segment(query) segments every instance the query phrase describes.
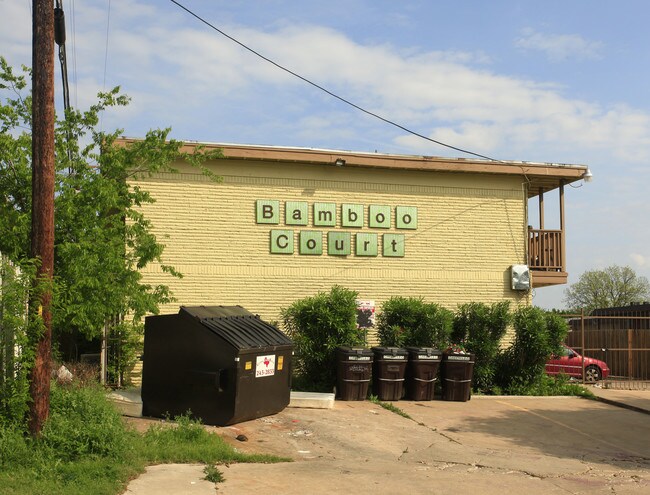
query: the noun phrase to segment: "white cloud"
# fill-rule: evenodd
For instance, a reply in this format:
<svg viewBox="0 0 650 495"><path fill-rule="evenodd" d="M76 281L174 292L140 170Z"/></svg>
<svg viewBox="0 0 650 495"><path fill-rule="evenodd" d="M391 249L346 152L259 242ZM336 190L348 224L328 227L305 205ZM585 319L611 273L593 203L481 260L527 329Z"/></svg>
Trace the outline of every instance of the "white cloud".
<svg viewBox="0 0 650 495"><path fill-rule="evenodd" d="M648 267L650 267L650 258L649 256L645 256L637 253L633 253L629 256L637 266L641 268Z"/></svg>
<svg viewBox="0 0 650 495"><path fill-rule="evenodd" d="M568 161L567 157L578 156L581 163L595 156L602 160L644 164L650 159L650 113L624 105L610 106L565 97L560 86L489 71L489 56L479 53L430 51L358 42L338 31L324 26L283 24L271 31L261 31L236 25L222 26L226 32L272 59L361 106L437 140L499 158L526 159L538 161ZM337 147L337 140L372 144L373 150L382 141L407 153L444 154L447 150L372 120L262 60L237 45L178 12L167 15L139 0L112 3L106 87L120 84L134 99L127 113L119 110L124 120L109 120L133 135L144 134L143 128L181 124L188 139L218 139L224 128L248 125L248 141L285 144L289 135L295 144ZM82 107L92 100L103 85L106 14L105 4L88 2L77 5L75 40L79 83L70 88ZM574 36L547 37L530 30L520 40L523 47L542 49L556 57L594 55L599 45ZM0 1L9 14L0 20L0 27L29 26L28 4ZM21 47L29 46L29 30L0 30L5 45L12 47L14 65Z"/></svg>
<svg viewBox="0 0 650 495"><path fill-rule="evenodd" d="M550 34L540 33L528 27L522 31L522 36L515 40L515 46L524 50L529 50L540 51L546 54L549 60L555 62L559 62L571 59L600 59L603 42L588 40L577 34Z"/></svg>

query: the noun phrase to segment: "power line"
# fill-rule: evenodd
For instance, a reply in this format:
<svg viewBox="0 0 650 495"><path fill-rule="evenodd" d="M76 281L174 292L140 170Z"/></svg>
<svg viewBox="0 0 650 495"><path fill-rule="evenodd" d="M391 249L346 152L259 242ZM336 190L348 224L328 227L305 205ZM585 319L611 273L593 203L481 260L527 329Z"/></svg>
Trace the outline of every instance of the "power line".
<svg viewBox="0 0 650 495"><path fill-rule="evenodd" d="M72 29L72 41L71 45L72 51L72 69L73 75L74 97L75 108L78 108L78 91L77 68L76 39L76 25L75 0L69 0L69 4L71 13Z"/></svg>
<svg viewBox="0 0 650 495"><path fill-rule="evenodd" d="M66 39L65 20L62 1L60 0L56 0L56 6L54 9L54 25L55 41L59 48L59 59L61 67L63 92L63 96L64 110L66 111L70 109L68 74L67 62L65 44Z"/></svg>
<svg viewBox="0 0 650 495"><path fill-rule="evenodd" d="M258 57L280 69L320 90L346 104L360 111L413 135L433 143L467 154L493 161L501 161L496 159L464 149L450 145L440 141L435 140L379 115L364 108L342 97L276 62L253 49L223 31L175 0L169 0L173 3L204 24Z"/></svg>

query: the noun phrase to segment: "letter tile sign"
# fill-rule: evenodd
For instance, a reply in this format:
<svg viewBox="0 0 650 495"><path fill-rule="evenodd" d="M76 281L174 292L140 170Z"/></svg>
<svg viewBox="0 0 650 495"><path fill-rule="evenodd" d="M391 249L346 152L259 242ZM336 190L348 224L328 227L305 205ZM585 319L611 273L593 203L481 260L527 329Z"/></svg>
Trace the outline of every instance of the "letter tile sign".
<svg viewBox="0 0 650 495"><path fill-rule="evenodd" d="M350 256L363 257L402 258L405 256L407 237L405 231L418 229L418 208L414 206L366 205L355 203L316 202L312 204L304 201L286 201L282 206L278 200L265 200L255 201L255 219L257 224L277 225L281 228L274 228L269 231L269 250L271 254L308 255L319 256L325 253L329 256L346 257ZM310 230L309 227L331 227L327 230Z"/></svg>

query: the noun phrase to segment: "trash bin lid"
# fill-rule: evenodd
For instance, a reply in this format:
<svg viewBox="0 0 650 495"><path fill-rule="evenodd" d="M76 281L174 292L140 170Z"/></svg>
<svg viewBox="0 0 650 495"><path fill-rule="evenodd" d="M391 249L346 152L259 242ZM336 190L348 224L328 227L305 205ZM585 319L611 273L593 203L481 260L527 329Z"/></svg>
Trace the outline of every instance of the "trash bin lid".
<svg viewBox="0 0 650 495"><path fill-rule="evenodd" d="M337 351L342 353L349 354L368 355L372 355L372 351L367 348L356 346L337 346Z"/></svg>
<svg viewBox="0 0 650 495"><path fill-rule="evenodd" d="M403 348L395 347L373 347L372 350L376 358L391 359L406 359L409 355L407 350Z"/></svg>
<svg viewBox="0 0 650 495"><path fill-rule="evenodd" d="M354 360L372 361L374 354L370 349L361 347L341 346L337 348L337 353L339 357L345 361L356 361Z"/></svg>
<svg viewBox="0 0 650 495"><path fill-rule="evenodd" d="M443 355L443 361L452 362L461 362L474 363L475 355L470 353L445 352L444 352Z"/></svg>
<svg viewBox="0 0 650 495"><path fill-rule="evenodd" d="M201 324L212 331L238 350L279 346L293 346L291 339L274 326L264 321L260 317L249 312L240 306L206 306L188 307L182 306L178 313L198 319Z"/></svg>
<svg viewBox="0 0 650 495"><path fill-rule="evenodd" d="M421 359L428 360L441 360L442 355L442 351L434 348L428 347L405 347L409 354L409 358L412 360L417 360Z"/></svg>

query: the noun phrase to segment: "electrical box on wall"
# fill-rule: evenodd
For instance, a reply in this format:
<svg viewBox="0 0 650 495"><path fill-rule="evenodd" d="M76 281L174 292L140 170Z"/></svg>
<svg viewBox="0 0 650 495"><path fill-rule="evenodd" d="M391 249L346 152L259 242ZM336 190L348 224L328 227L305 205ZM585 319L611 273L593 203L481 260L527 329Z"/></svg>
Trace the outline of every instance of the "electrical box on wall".
<svg viewBox="0 0 650 495"><path fill-rule="evenodd" d="M528 290L531 288L530 277L530 271L528 265L511 265L511 274L512 290Z"/></svg>

